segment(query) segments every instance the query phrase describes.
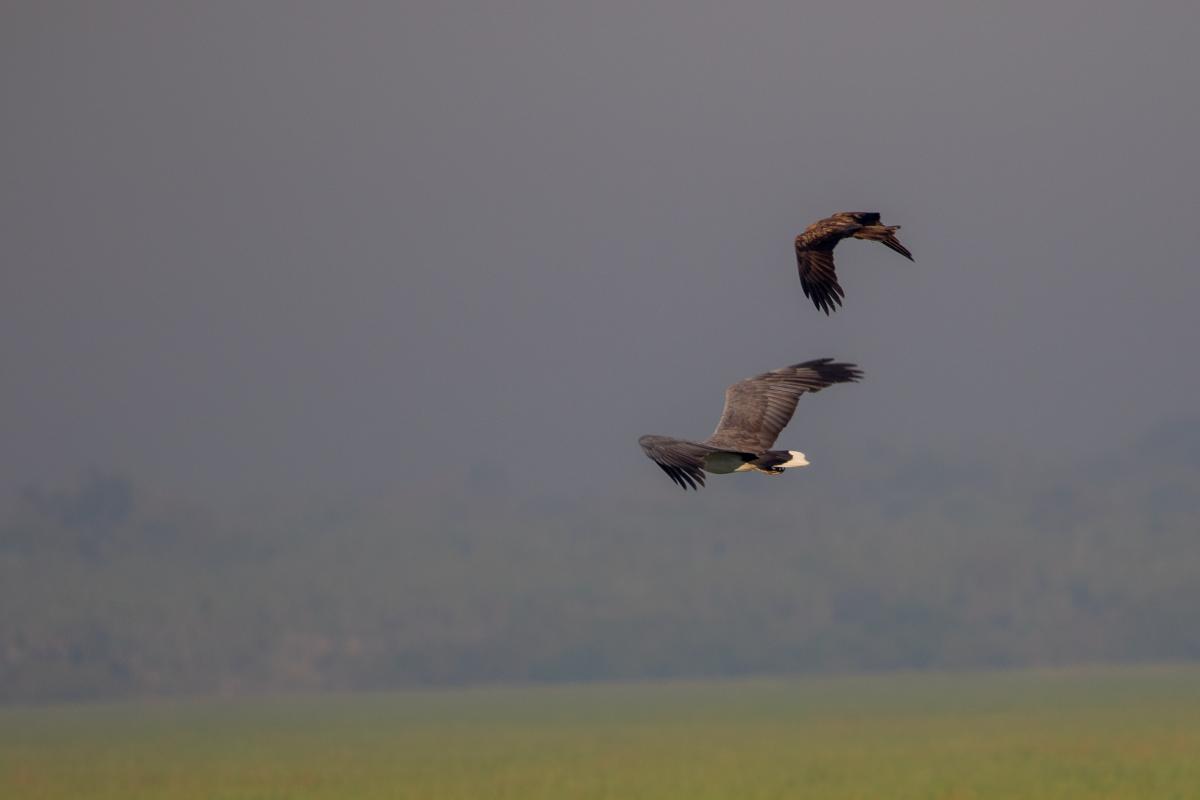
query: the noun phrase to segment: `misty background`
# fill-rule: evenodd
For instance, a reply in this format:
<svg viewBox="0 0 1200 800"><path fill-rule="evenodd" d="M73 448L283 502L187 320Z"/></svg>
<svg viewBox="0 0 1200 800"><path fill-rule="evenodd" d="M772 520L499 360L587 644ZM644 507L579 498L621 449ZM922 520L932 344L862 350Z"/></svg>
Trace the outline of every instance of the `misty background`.
<svg viewBox="0 0 1200 800"><path fill-rule="evenodd" d="M12 701L157 693L1063 663L1200 658L1200 435L1197 292L1200 11L1191 3L621 3L8 3L0 11L0 221L0 699ZM785 364L826 356L861 364L866 379L803 399L779 446L805 450L814 466L778 479L714 478L700 494L680 493L635 444L641 433L707 437L729 383ZM912 264L874 243L847 241L836 252L847 305L828 319L801 295L790 241L806 224L838 210L879 210L916 256Z"/></svg>

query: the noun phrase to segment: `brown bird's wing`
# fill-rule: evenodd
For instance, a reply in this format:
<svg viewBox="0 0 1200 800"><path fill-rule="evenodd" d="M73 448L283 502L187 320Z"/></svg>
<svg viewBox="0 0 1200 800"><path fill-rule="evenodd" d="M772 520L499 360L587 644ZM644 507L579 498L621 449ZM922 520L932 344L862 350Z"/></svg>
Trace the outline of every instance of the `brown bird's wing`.
<svg viewBox="0 0 1200 800"><path fill-rule="evenodd" d="M770 448L782 430L791 419L800 396L807 392L814 392L836 383L857 381L863 374L854 364L834 362L829 357L777 369L734 384L727 389L724 409L716 430L704 444L721 449L760 453Z"/></svg>
<svg viewBox="0 0 1200 800"><path fill-rule="evenodd" d="M853 235L863 227L850 212L836 214L812 224L794 240L800 281L805 296L811 298L818 309L824 311L828 315L841 304L844 292L837 279L832 251L839 241Z"/></svg>

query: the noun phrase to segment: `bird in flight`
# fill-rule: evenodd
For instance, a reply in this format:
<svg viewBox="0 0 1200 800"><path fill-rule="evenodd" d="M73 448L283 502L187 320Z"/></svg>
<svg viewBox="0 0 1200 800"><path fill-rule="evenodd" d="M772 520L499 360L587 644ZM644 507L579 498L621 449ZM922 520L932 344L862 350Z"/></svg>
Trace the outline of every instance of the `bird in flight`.
<svg viewBox="0 0 1200 800"><path fill-rule="evenodd" d="M879 242L913 261L912 253L898 241L895 235L900 226L882 225L878 212L839 212L812 224L794 240L799 276L805 296L811 298L818 309L828 314L841 305L844 291L838 282L834 266L833 251L838 242L848 237Z"/></svg>
<svg viewBox="0 0 1200 800"><path fill-rule="evenodd" d="M800 396L837 383L857 381L863 374L855 365L824 358L781 368L736 383L726 389L724 410L714 433L702 443L654 435L643 435L638 441L645 453L681 488L697 490L705 484L705 472L716 474L753 471L774 475L782 474L785 469L806 466L810 463L801 451L770 449L781 431L791 419Z"/></svg>

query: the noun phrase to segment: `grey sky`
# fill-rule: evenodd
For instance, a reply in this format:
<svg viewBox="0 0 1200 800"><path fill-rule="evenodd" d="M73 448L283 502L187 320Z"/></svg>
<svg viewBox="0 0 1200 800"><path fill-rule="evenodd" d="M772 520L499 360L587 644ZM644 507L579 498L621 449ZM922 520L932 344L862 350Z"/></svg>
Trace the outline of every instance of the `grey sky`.
<svg viewBox="0 0 1200 800"><path fill-rule="evenodd" d="M1014 466L1118 450L1156 425L1196 415L1199 272L1197 268L1200 12L1194 3L510 3L7 3L0 15L0 97L6 122L0 144L0 365L0 483L63 480L89 464L123 471L152 486L217 495L321 490L346 493L451 483L505 474L514 489L543 494L587 483L611 492L636 482L676 491L636 447L639 433L702 437L713 429L727 383L793 361L828 356L861 364L867 379L804 400L780 442L847 474L877 449L927 451L950 462L985 451ZM816 217L846 209L880 210L917 257L913 265L880 246L849 241L837 252L848 304L828 319L801 297L790 239Z"/></svg>

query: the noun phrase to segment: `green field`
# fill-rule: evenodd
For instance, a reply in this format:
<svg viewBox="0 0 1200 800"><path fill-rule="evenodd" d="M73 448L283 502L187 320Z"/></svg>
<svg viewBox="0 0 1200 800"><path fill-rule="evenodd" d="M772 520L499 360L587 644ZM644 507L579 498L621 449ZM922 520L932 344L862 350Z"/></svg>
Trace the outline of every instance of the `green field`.
<svg viewBox="0 0 1200 800"><path fill-rule="evenodd" d="M0 797L27 800L46 798L399 798L620 798L1119 798L1194 798L1200 795L1200 668L1157 668L966 675L922 675L439 691L218 701L136 703L0 710Z"/></svg>

